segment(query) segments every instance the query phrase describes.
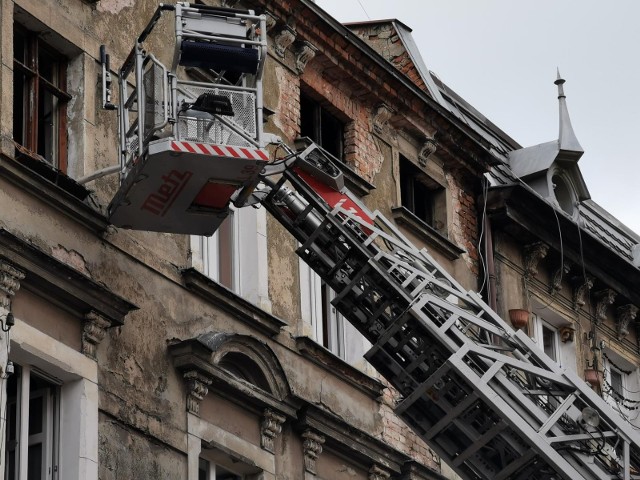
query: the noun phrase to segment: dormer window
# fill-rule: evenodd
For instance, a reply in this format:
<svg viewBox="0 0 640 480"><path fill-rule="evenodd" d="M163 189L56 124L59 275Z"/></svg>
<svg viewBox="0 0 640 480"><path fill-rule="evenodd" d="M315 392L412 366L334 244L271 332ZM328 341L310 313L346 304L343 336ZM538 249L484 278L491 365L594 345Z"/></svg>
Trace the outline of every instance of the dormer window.
<svg viewBox="0 0 640 480"><path fill-rule="evenodd" d="M568 182L559 174L554 174L552 177L552 182L555 198L560 208L568 214L573 216L575 205L574 196L571 188Z"/></svg>

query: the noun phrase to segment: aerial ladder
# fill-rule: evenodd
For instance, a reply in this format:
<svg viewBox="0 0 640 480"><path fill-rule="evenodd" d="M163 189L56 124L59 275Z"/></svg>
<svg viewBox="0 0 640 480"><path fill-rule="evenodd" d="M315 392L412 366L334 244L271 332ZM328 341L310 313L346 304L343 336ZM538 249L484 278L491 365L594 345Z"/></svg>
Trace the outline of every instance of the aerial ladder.
<svg viewBox="0 0 640 480"><path fill-rule="evenodd" d="M296 152L281 144L287 153L273 162L264 147L276 139L262 133L262 72L266 55L265 18L252 12L179 3L174 6L161 5L119 72L120 187L108 210L113 224L134 229L209 235L221 224L231 206L263 205L301 244L296 253L337 293L331 304L373 345L364 356L402 396L394 411L464 479L505 480L640 479L640 435L576 374L552 361L524 332L515 330L487 306L477 293L464 289L426 250L417 248L378 211L370 212L344 185L343 175L332 156L311 141ZM141 45L165 10L175 14L176 45L169 69Z"/></svg>

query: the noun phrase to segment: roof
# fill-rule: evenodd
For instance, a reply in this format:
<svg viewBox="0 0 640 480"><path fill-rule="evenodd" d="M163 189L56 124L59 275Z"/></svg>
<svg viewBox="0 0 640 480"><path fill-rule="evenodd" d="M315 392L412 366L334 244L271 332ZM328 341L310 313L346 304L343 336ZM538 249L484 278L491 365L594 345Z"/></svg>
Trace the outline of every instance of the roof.
<svg viewBox="0 0 640 480"><path fill-rule="evenodd" d="M545 199L521 180L527 177L548 170L554 162L560 162L563 167L573 171L580 197L577 219L573 220L585 232L606 246L613 252L636 267L640 267L640 236L625 226L595 202L589 199L589 193L577 165L578 161L584 152L572 128L563 87L564 82L559 73L555 83L558 87L559 113L559 139L537 145L524 148L443 82L436 74L429 70L411 34L412 29L398 19L383 19L363 22L351 22L344 25L355 33L362 33L369 27L380 25L388 25L395 30L416 71L424 83L424 89L438 104L463 122L490 144L493 155L501 161L491 168L487 176L491 187L496 187L520 184L559 210L558 206ZM390 58L384 58L391 63Z"/></svg>

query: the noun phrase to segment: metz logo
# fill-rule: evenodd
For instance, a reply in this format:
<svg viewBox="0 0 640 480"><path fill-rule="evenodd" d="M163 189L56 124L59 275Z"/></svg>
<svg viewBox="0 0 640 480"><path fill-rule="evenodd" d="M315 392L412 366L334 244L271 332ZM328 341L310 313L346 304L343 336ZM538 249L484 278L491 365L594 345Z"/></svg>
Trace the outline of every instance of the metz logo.
<svg viewBox="0 0 640 480"><path fill-rule="evenodd" d="M151 193L145 200L141 208L154 214L160 216L164 216L186 185L193 174L189 171L181 172L173 170L167 174L160 177L164 183L159 187L155 193Z"/></svg>

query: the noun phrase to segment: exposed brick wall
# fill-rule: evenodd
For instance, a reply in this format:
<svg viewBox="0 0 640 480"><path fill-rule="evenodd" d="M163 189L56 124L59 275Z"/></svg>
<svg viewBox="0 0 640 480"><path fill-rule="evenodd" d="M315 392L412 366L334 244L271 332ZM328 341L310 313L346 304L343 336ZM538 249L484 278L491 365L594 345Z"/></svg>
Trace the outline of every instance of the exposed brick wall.
<svg viewBox="0 0 640 480"><path fill-rule="evenodd" d="M421 89L426 91L426 86L423 80L407 52L393 24L391 23L380 23L382 24L364 25L349 28L371 46L375 50L395 67L409 78L415 84Z"/></svg>
<svg viewBox="0 0 640 480"><path fill-rule="evenodd" d="M453 205L453 216L450 234L454 242L464 248L468 252L462 257L476 277L480 273L478 249L479 229L477 213L478 209L476 198L473 179L468 178L468 174L461 168L450 169L445 173L449 191Z"/></svg>
<svg viewBox="0 0 640 480"><path fill-rule="evenodd" d="M418 462L437 471L440 471L440 462L438 456L415 434L407 426L401 419L394 414L393 409L399 397L397 392L392 387L388 386L383 395L381 409L383 428L381 439L399 450Z"/></svg>
<svg viewBox="0 0 640 480"><path fill-rule="evenodd" d="M276 113L273 117L273 122L281 131L284 136L286 141L291 142L299 136L300 128L299 124L300 112L300 84L299 77L280 65L275 65L275 73L279 91L278 98L278 104Z"/></svg>
<svg viewBox="0 0 640 480"><path fill-rule="evenodd" d="M323 76L320 68L309 65L303 74L303 81L311 91L319 95L328 102L325 106L333 110L337 117L346 121L344 140L344 160L366 179L372 182L374 178L381 168L384 160L383 156L377 147L372 134L371 118L372 106L354 99L354 94L345 85L327 81Z"/></svg>

